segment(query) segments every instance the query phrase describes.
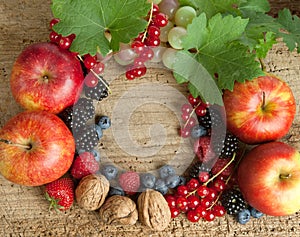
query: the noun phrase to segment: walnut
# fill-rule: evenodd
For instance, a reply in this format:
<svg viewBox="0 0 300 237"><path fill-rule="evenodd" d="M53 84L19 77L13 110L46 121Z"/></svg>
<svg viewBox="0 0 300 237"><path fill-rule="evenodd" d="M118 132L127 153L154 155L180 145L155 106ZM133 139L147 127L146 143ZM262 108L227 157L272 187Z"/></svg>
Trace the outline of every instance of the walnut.
<svg viewBox="0 0 300 237"><path fill-rule="evenodd" d="M109 187L110 185L108 180L102 175L90 174L90 175L83 177L80 181L76 189L75 190L75 195L78 205L84 209L89 210L95 210L99 208L104 202L107 195L109 191Z"/></svg>
<svg viewBox="0 0 300 237"><path fill-rule="evenodd" d="M148 189L139 195L137 203L138 207L138 209L139 219L142 224L147 226L151 229L157 231L161 231L168 227L169 224L171 220L171 215L169 207L167 202L161 193L157 191Z"/></svg>
<svg viewBox="0 0 300 237"><path fill-rule="evenodd" d="M138 218L138 213L135 202L133 201L129 198L124 196L115 195L110 197L109 197L101 207L99 211L99 214L102 220L108 224L116 224L129 225L133 225L137 222Z"/></svg>

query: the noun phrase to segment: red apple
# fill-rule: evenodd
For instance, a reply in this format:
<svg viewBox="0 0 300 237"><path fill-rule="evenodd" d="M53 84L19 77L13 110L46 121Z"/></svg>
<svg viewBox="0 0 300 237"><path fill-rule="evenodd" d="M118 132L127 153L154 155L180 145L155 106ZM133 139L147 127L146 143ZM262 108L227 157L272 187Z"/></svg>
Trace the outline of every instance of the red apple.
<svg viewBox="0 0 300 237"><path fill-rule="evenodd" d="M271 142L259 145L255 147L248 153L243 158L238 168L238 181L240 189L245 199L251 206L268 215L277 216L291 215L300 210L300 154L295 148L285 143L277 141L278 142Z"/></svg>
<svg viewBox="0 0 300 237"><path fill-rule="evenodd" d="M58 113L67 107L74 104L78 99L82 89L84 76L79 60L75 58L73 54L67 50L61 48L55 44L46 42L42 43L36 43L29 46L23 50L14 63L12 70L10 83L13 96L20 105L29 110L44 110L53 113Z"/></svg>
<svg viewBox="0 0 300 237"><path fill-rule="evenodd" d="M243 142L249 144L256 144L279 139L283 137L289 130L295 117L296 109L295 99L291 90L287 83L273 75L267 74L266 76L262 76L250 81L246 81L245 83L235 83L233 91L226 90L223 95L223 99L226 112L228 130L236 136Z"/></svg>
<svg viewBox="0 0 300 237"><path fill-rule="evenodd" d="M7 179L15 183L28 186L39 186L54 181L66 173L70 167L74 158L75 146L74 139L70 131L60 118L53 114L45 111L26 111L18 114L9 120L0 131L0 173Z"/></svg>

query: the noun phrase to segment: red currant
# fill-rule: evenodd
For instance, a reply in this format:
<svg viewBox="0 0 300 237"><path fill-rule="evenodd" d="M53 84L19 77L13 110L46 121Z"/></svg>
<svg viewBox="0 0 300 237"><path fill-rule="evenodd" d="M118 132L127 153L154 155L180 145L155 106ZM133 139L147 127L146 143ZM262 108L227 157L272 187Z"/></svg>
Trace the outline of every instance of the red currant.
<svg viewBox="0 0 300 237"><path fill-rule="evenodd" d="M154 57L154 53L152 49L149 47L145 47L143 51L141 52L139 58L140 56L140 60L145 62L152 59Z"/></svg>
<svg viewBox="0 0 300 237"><path fill-rule="evenodd" d="M206 197L209 193L209 188L206 186L201 186L199 187L198 187L197 191L198 195L202 198Z"/></svg>
<svg viewBox="0 0 300 237"><path fill-rule="evenodd" d="M97 64L97 60L96 56L91 56L90 54L86 54L85 56L84 54L84 61L83 59L84 65L87 69L91 69L92 68Z"/></svg>
<svg viewBox="0 0 300 237"><path fill-rule="evenodd" d="M97 74L101 74L104 70L105 66L104 63L100 62L97 62L92 68L95 73Z"/></svg>
<svg viewBox="0 0 300 237"><path fill-rule="evenodd" d="M194 117L190 117L187 122L186 126L190 128L194 127L195 126L197 122L195 118Z"/></svg>
<svg viewBox="0 0 300 237"><path fill-rule="evenodd" d="M168 20L165 14L161 13L157 13L159 14L155 14L155 17L153 17L153 22L155 26L162 27L166 26L168 22Z"/></svg>
<svg viewBox="0 0 300 237"><path fill-rule="evenodd" d="M194 209L200 204L200 200L197 196L193 195L189 195L191 196L188 196L187 200L188 202L188 206L190 209Z"/></svg>
<svg viewBox="0 0 300 237"><path fill-rule="evenodd" d="M186 185L189 191L193 191L197 189L199 186L200 185L198 180L194 178L192 178L192 179L188 181Z"/></svg>
<svg viewBox="0 0 300 237"><path fill-rule="evenodd" d="M190 94L189 93L188 99L189 103L193 106L195 106L199 104L200 100L200 98L199 97L195 98Z"/></svg>
<svg viewBox="0 0 300 237"><path fill-rule="evenodd" d="M50 24L49 24L51 31L53 27L53 26L59 22L61 20L58 18L53 18L50 22Z"/></svg>
<svg viewBox="0 0 300 237"><path fill-rule="evenodd" d="M188 207L188 203L187 198L179 196L176 200L176 206L179 210L184 212L186 211Z"/></svg>
<svg viewBox="0 0 300 237"><path fill-rule="evenodd" d="M217 179L213 181L212 185L215 190L216 188L216 191L220 192L224 190L226 186L225 182L224 181L220 179Z"/></svg>
<svg viewBox="0 0 300 237"><path fill-rule="evenodd" d="M188 128L181 128L179 131L179 135L184 138L186 138L190 136L191 132L192 131Z"/></svg>
<svg viewBox="0 0 300 237"><path fill-rule="evenodd" d="M175 207L171 207L170 210L171 214L171 218L176 218L180 213L180 211Z"/></svg>
<svg viewBox="0 0 300 237"><path fill-rule="evenodd" d="M134 67L133 67L132 71L132 75L135 77L141 77L145 75L147 70L147 69L143 64L142 66Z"/></svg>
<svg viewBox="0 0 300 237"><path fill-rule="evenodd" d="M197 211L193 210L191 210L187 212L187 219L191 222L198 222L200 220L200 216L198 215Z"/></svg>
<svg viewBox="0 0 300 237"><path fill-rule="evenodd" d="M56 32L55 31L51 31L49 35L49 37L50 41L55 43L59 43L60 40L62 36Z"/></svg>
<svg viewBox="0 0 300 237"><path fill-rule="evenodd" d="M186 196L188 194L188 190L187 186L183 185L181 185L177 187L177 194L180 196Z"/></svg>
<svg viewBox="0 0 300 237"><path fill-rule="evenodd" d="M194 210L198 213L199 217L203 217L202 218L206 216L207 212L207 211L206 207L204 207L200 205Z"/></svg>
<svg viewBox="0 0 300 237"><path fill-rule="evenodd" d="M148 27L147 32L149 37L159 37L160 35L160 28L156 26L152 25Z"/></svg>
<svg viewBox="0 0 300 237"><path fill-rule="evenodd" d="M169 207L171 208L175 208L176 206L176 199L173 195L169 194L167 194L166 196L165 194L165 199L167 202Z"/></svg>
<svg viewBox="0 0 300 237"><path fill-rule="evenodd" d="M215 216L221 217L225 215L226 213L226 212L225 208L221 205L215 205L213 208L213 212Z"/></svg>
<svg viewBox="0 0 300 237"><path fill-rule="evenodd" d="M157 4L153 4L152 13L154 15L159 13L160 11L159 6Z"/></svg>
<svg viewBox="0 0 300 237"><path fill-rule="evenodd" d="M91 72L89 72L84 79L84 82L86 86L91 87L95 87L98 83L99 81L97 77Z"/></svg>
<svg viewBox="0 0 300 237"><path fill-rule="evenodd" d="M201 171L198 176L199 181L203 183L207 182L209 180L210 176L209 172L203 171Z"/></svg>
<svg viewBox="0 0 300 237"><path fill-rule="evenodd" d="M206 221L213 221L215 218L216 217L214 213L212 212L214 211L208 210L207 213L204 218Z"/></svg>
<svg viewBox="0 0 300 237"><path fill-rule="evenodd" d="M160 41L159 37L150 36L146 38L145 44L148 46L156 47L160 45Z"/></svg>
<svg viewBox="0 0 300 237"><path fill-rule="evenodd" d="M128 80L132 80L136 78L133 74L133 69L127 69L125 75Z"/></svg>
<svg viewBox="0 0 300 237"><path fill-rule="evenodd" d="M189 115L192 111L193 109L191 105L189 104L183 104L181 107L181 112L184 114L188 114Z"/></svg>
<svg viewBox="0 0 300 237"><path fill-rule="evenodd" d="M134 51L138 54L139 54L144 50L145 44L142 42L137 40L135 41L131 44L131 48L135 50Z"/></svg>
<svg viewBox="0 0 300 237"><path fill-rule="evenodd" d="M207 198L212 201L213 201L217 198L218 194L218 191L214 188L209 188L209 192L207 196L205 197Z"/></svg>
<svg viewBox="0 0 300 237"><path fill-rule="evenodd" d="M212 204L212 200L206 197L201 199L200 200L200 205L206 208L209 208Z"/></svg>
<svg viewBox="0 0 300 237"><path fill-rule="evenodd" d="M198 106L197 107L195 110L195 113L199 116L204 116L207 112L207 111L206 107L202 106L202 103Z"/></svg>
<svg viewBox="0 0 300 237"><path fill-rule="evenodd" d="M61 37L59 41L59 46L63 49L69 49L72 43L74 38L72 37L74 36L68 36L64 37Z"/></svg>

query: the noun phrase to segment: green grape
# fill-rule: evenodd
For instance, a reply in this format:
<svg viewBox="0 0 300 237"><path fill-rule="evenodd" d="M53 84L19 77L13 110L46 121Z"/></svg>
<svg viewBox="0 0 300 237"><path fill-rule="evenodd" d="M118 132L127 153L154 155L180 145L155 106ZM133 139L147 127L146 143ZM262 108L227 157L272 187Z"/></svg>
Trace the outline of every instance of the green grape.
<svg viewBox="0 0 300 237"><path fill-rule="evenodd" d="M191 23L194 18L195 18L197 14L196 15L196 11L193 7L187 6L183 6L178 9L175 14L175 23L177 26L181 26L185 28L187 27L187 25Z"/></svg>
<svg viewBox="0 0 300 237"><path fill-rule="evenodd" d="M182 37L183 37L187 34L187 30L183 27L179 26L176 26L169 31L168 36L168 41L172 48L177 49L182 49Z"/></svg>
<svg viewBox="0 0 300 237"><path fill-rule="evenodd" d="M167 42L168 40L168 34L170 30L174 27L174 24L170 21L167 22L169 23L165 26L160 28L160 35L159 37L161 42Z"/></svg>
<svg viewBox="0 0 300 237"><path fill-rule="evenodd" d="M167 48L164 52L162 56L162 61L164 65L165 66L170 69L172 69L176 58L175 55L177 52L178 51L172 48Z"/></svg>

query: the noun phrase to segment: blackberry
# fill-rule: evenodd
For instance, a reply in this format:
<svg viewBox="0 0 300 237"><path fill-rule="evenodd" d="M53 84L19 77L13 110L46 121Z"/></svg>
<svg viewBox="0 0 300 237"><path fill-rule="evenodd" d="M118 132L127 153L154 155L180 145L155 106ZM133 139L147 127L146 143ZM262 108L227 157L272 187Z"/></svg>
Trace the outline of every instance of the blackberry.
<svg viewBox="0 0 300 237"><path fill-rule="evenodd" d="M93 117L94 117L95 113L95 109L92 100L85 98L80 98L77 102L77 103L72 106L68 107L58 115L65 123L71 131L74 129L85 126L86 122Z"/></svg>
<svg viewBox="0 0 300 237"><path fill-rule="evenodd" d="M78 128L74 129L73 131L73 135L75 140L76 148L77 151L92 151L97 145L99 141L95 125L85 125L85 126Z"/></svg>
<svg viewBox="0 0 300 237"><path fill-rule="evenodd" d="M84 92L86 97L99 101L100 101L107 97L108 95L108 89L106 85L108 85L108 84L105 79L103 79L103 77L99 75L100 79L101 78L101 80L99 80L96 86L94 87L89 87L85 85L84 86ZM104 82L100 81L103 80L103 81Z"/></svg>
<svg viewBox="0 0 300 237"><path fill-rule="evenodd" d="M223 206L226 210L228 214L233 215L239 213L239 212L247 207L246 203L240 191L235 189L231 189L222 194L221 201L221 202Z"/></svg>
<svg viewBox="0 0 300 237"><path fill-rule="evenodd" d="M188 173L191 178L198 178L199 174L202 172L210 172L210 168L206 167L202 162L198 161L194 163L189 169Z"/></svg>
<svg viewBox="0 0 300 237"><path fill-rule="evenodd" d="M237 151L239 147L239 143L237 137L229 133L227 133L225 137L224 144L223 142L223 147L220 156L220 158L232 158L233 154Z"/></svg>
<svg viewBox="0 0 300 237"><path fill-rule="evenodd" d="M210 129L212 126L215 127L222 125L224 126L224 122L221 115L219 110L214 108L207 108L207 111L205 115L203 116L198 116L198 120L200 125L207 129Z"/></svg>

